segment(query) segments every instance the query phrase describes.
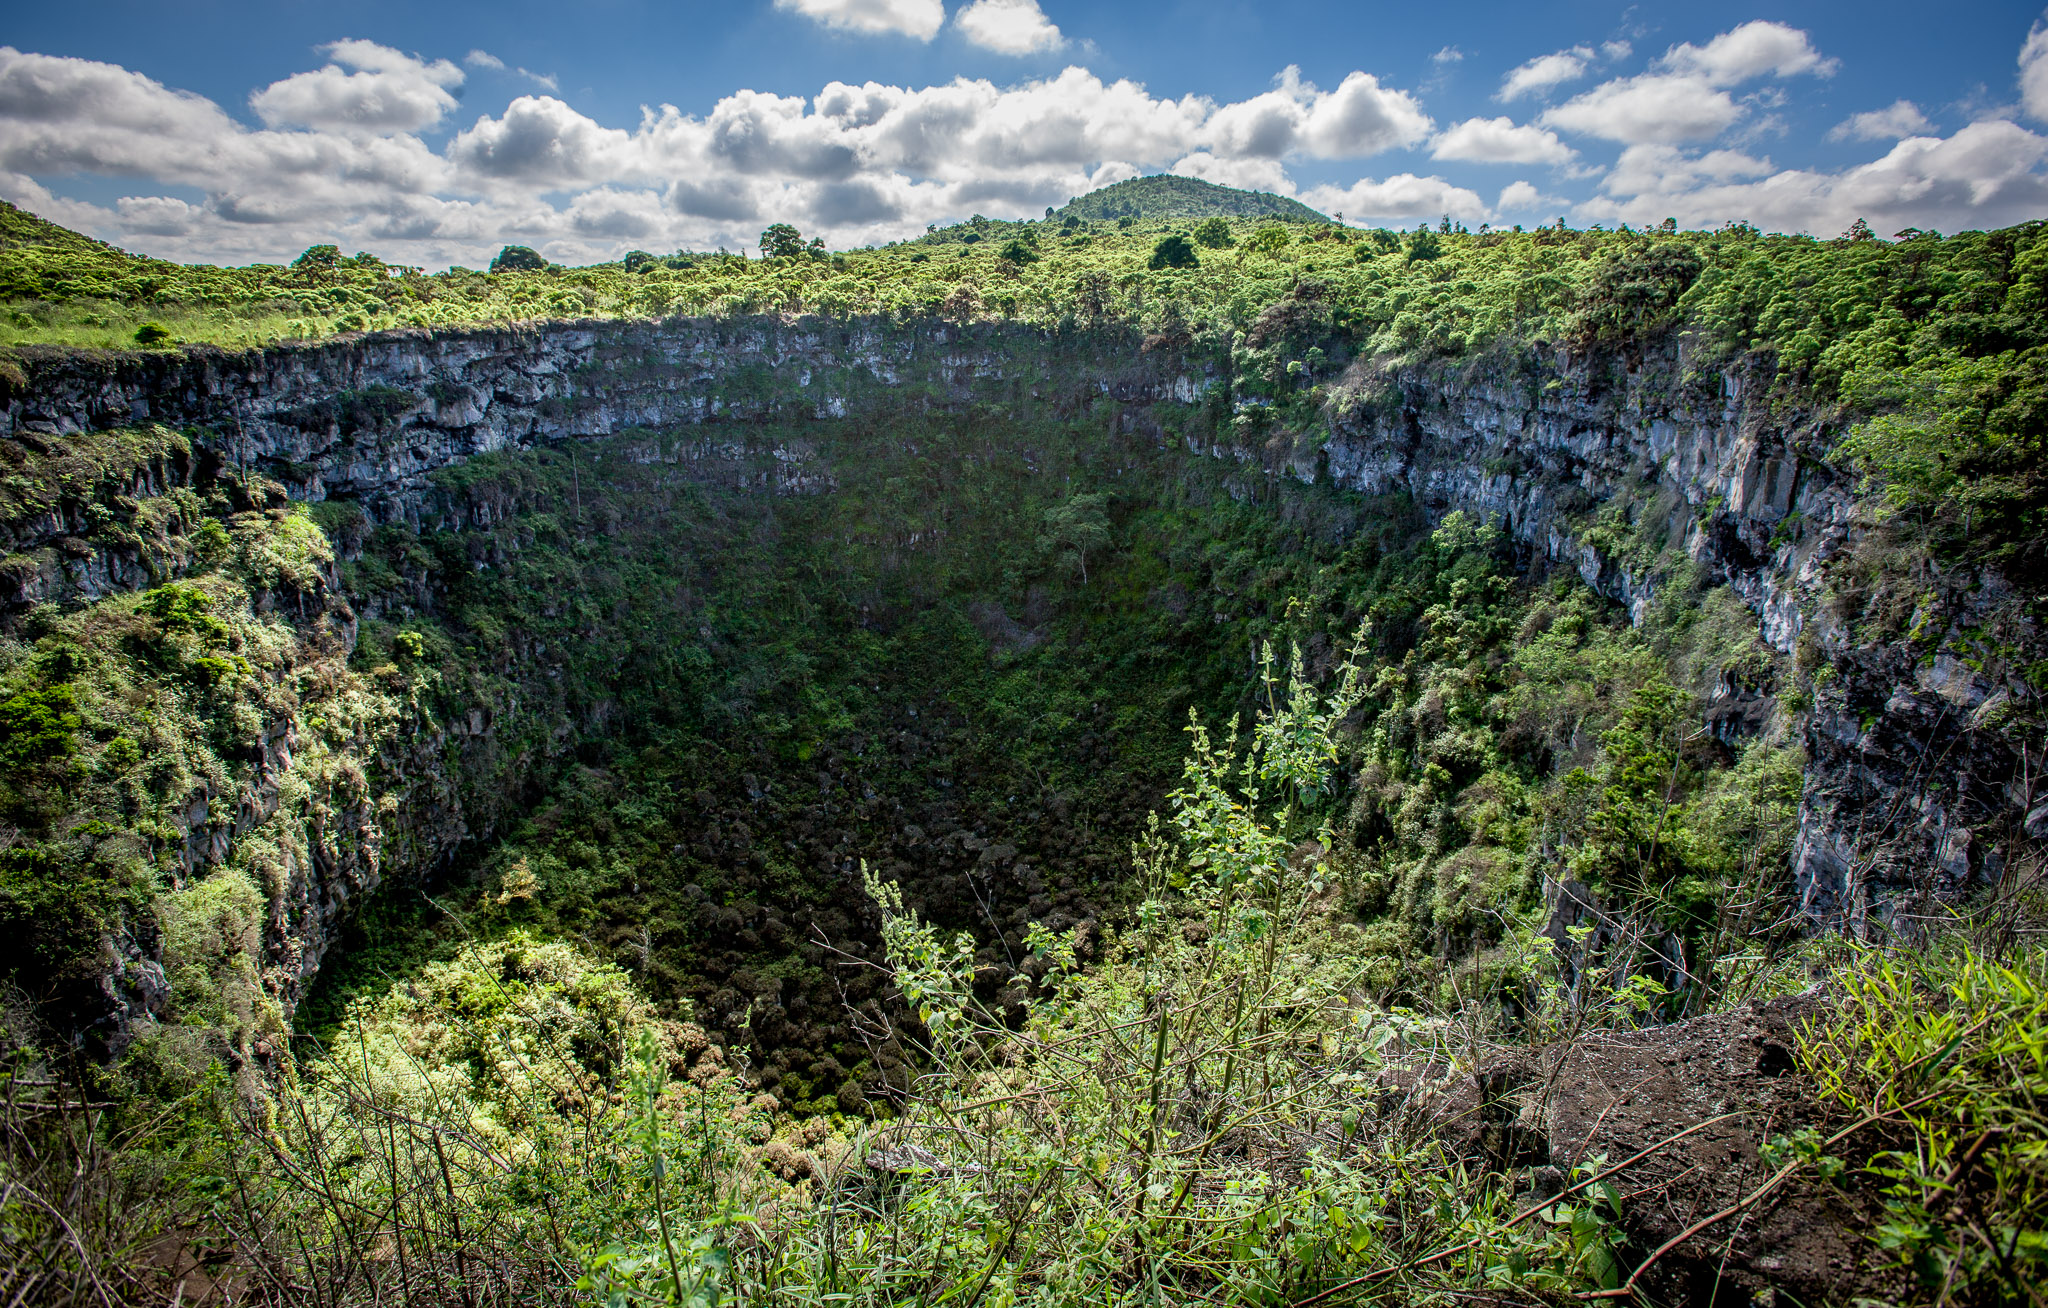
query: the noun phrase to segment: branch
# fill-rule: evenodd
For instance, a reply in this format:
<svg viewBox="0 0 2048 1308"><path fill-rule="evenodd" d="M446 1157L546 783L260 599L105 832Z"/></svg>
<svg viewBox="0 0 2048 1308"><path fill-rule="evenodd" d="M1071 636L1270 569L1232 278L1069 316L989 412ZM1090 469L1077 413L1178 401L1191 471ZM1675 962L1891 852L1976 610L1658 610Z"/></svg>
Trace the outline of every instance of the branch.
<svg viewBox="0 0 2048 1308"><path fill-rule="evenodd" d="M1742 1115L1736 1111L1707 1119L1652 1145L1622 1161L1515 1214L1499 1229L1507 1230L1567 1198L1633 1165L1669 1145L1718 1123ZM1305 1308L1324 1301L1342 1292L1400 1272L1418 1269L1444 1260L1481 1244L1486 1237L1476 1237L1465 1242L1411 1262L1381 1269L1340 1283L1307 1298L1294 1301L1289 1308Z"/></svg>
<svg viewBox="0 0 2048 1308"><path fill-rule="evenodd" d="M1636 1283L1649 1268L1677 1246L1724 1220L1743 1212L1767 1196L1803 1164L1804 1160L1794 1160L1781 1168L1760 1186L1742 1199L1696 1222L1657 1248L1635 1270L1623 1285L1615 1289L1580 1293L1574 1297L1585 1301L1634 1297ZM1898 1107L1869 1115L1827 1139L1821 1147L1825 1150L1865 1127L1894 1116L1940 1096L1941 1092L1937 1091Z"/></svg>

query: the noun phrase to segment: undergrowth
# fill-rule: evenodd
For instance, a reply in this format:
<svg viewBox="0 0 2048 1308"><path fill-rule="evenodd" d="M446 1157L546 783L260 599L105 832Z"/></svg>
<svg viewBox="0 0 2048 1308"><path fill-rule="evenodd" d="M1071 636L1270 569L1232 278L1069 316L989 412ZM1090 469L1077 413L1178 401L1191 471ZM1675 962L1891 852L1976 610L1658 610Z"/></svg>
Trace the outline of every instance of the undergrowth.
<svg viewBox="0 0 2048 1308"><path fill-rule="evenodd" d="M270 1302L717 1304L1513 1302L1625 1297L1664 1251L1632 1250L1622 1232L1634 1159L1585 1158L1550 1196L1518 1198L1512 1175L1477 1167L1390 1106L1386 1088L1405 1074L1456 1080L1492 1050L1639 1022L1643 1011L1614 986L1570 985L1551 950L1532 951L1527 968L1539 996L1528 1023L1507 1026L1474 1008L1383 1009L1361 984L1356 926L1333 914L1329 858L1342 722L1361 700L1363 666L1354 651L1324 693L1267 657L1257 722L1245 737L1217 739L1195 722L1182 782L1132 850L1144 901L1081 967L1082 931L1034 931L1013 991L994 1001L971 940L932 929L885 880L866 880L921 1061L891 1120L862 1126L786 1119L694 1025L655 1014L623 975L570 946L512 933L354 1006L333 1035L267 1074L216 1075L148 1116L93 1094L62 1065L17 1053L4 1099L6 1291L15 1300L88 1303L155 1296ZM1918 1273L1914 1302L2011 1302L2040 1256L2043 977L2039 953L1959 921L1910 946L1837 951L1802 1063L1850 1124L1829 1136L1780 1138L1767 1155L1780 1168L1745 1208L1794 1175L1878 1187L1891 1218L1867 1234Z"/></svg>
<svg viewBox="0 0 2048 1308"><path fill-rule="evenodd" d="M1915 948L1861 952L1834 974L1838 1013L1816 1027L1803 1052L1821 1094L1874 1123L1870 1139L1859 1139L1860 1171L1882 1194L1884 1218L1869 1234L1909 1272L1919 1294L1934 1303L2040 1303L2048 1240L2040 1215L2048 1211L2048 959L2033 938L2041 932L2042 885L2038 874L2016 877L2002 904L2006 920L1971 932L1946 924Z"/></svg>

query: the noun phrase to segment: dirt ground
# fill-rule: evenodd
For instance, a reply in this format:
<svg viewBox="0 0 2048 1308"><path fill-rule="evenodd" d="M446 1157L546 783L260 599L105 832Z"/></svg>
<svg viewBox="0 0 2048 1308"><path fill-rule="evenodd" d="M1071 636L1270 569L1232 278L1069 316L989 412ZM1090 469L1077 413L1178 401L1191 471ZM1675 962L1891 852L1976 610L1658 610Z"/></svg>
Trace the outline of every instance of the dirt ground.
<svg viewBox="0 0 2048 1308"><path fill-rule="evenodd" d="M1724 1209L1737 1207L1771 1176L1760 1150L1772 1137L1810 1126L1827 1134L1847 1124L1818 1101L1795 1056L1800 1027L1823 1011L1822 1000L1804 994L1634 1032L1588 1032L1571 1041L1482 1063L1477 1073L1434 1084L1428 1076L1409 1079L1396 1108L1412 1127L1429 1131L1476 1165L1507 1173L1533 1197L1563 1189L1577 1165L1603 1156L1612 1165L1697 1126L1616 1175L1628 1240L1621 1263L1631 1271L1674 1236ZM1643 1302L1708 1308L1896 1301L1903 1287L1886 1254L1865 1236L1877 1203L1853 1166L1872 1145L1848 1141L1833 1151L1852 1164L1834 1184L1803 1170L1757 1202L1713 1223L1659 1258L1637 1282Z"/></svg>

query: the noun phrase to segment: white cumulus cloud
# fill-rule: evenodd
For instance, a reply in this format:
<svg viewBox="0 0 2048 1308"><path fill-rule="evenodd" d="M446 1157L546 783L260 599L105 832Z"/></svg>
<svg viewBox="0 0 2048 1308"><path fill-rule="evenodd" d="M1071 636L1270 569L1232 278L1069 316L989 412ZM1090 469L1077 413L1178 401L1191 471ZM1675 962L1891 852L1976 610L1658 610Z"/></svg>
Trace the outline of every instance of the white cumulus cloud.
<svg viewBox="0 0 2048 1308"><path fill-rule="evenodd" d="M1740 120L1744 111L1727 92L1695 76L1647 74L1607 82L1541 114L1540 123L1624 143L1664 142L1671 143L1712 138Z"/></svg>
<svg viewBox="0 0 2048 1308"><path fill-rule="evenodd" d="M1432 145L1432 158L1439 160L1490 163L1526 163L1565 164L1577 156L1554 132L1536 126L1515 124L1508 116L1469 119L1455 125L1436 137Z"/></svg>
<svg viewBox="0 0 2048 1308"><path fill-rule="evenodd" d="M1497 98L1505 102L1581 78L1585 75L1595 58L1593 49L1582 45L1570 49L1536 57L1510 71L1504 78Z"/></svg>
<svg viewBox="0 0 2048 1308"><path fill-rule="evenodd" d="M600 180L627 179L640 172L644 154L626 131L605 128L553 96L519 96L496 118L484 117L454 137L447 147L447 157L477 180L515 182L546 189L557 189Z"/></svg>
<svg viewBox="0 0 2048 1308"><path fill-rule="evenodd" d="M1362 179L1347 187L1319 186L1302 193L1302 200L1325 214L1343 214L1347 223L1433 219L1443 215L1464 219L1484 219L1488 211L1478 194L1439 177L1421 177L1405 172L1381 180Z"/></svg>
<svg viewBox="0 0 2048 1308"><path fill-rule="evenodd" d="M688 108L657 103L630 121L604 121L539 90L455 114L459 64L356 40L325 48L323 66L256 90L256 127L207 100L110 63L0 49L0 194L50 218L148 253L186 260L279 261L325 241L411 263L479 265L509 241L569 262L615 257L625 250L750 246L768 222L789 221L839 247L900 238L971 213L1022 217L1124 178L1163 170L1286 195L1363 222L1546 217L1564 205L1525 180L1502 189L1492 207L1474 189L1408 170L1355 180L1316 163L1321 186L1303 189L1291 174L1306 164L1422 147L1439 159L1552 167L1558 179L1603 176L1580 220L1717 222L1740 217L1766 227L1834 233L1861 215L1877 226L1986 227L2048 212L2048 139L2006 121L1984 121L1944 139L1914 134L1881 158L1836 173L1785 168L1741 150L1703 148L1765 110L1754 91L1735 97L1742 80L1820 73L1825 62L1796 31L1748 24L1698 46L1676 46L1645 73L1608 81L1526 123L1481 116L1438 129L1415 93L1354 70L1326 89L1285 68L1267 91L1236 101L1160 93L1077 66L1009 83L962 77L934 85L831 81L809 96L741 89ZM1624 146L1613 168L1595 175L1558 135L1563 130L1608 137ZM866 5L803 3L840 14L908 13L910 0L867 0ZM90 202L52 192L78 175L112 180ZM1591 72L1617 55L1574 47ZM460 62L501 75L485 51ZM432 147L422 134L451 124L459 130ZM2024 55L2023 77L2047 56Z"/></svg>
<svg viewBox="0 0 2048 1308"><path fill-rule="evenodd" d="M204 210L176 197L158 196L128 196L117 199L116 208L125 227L129 230L163 236L181 236L190 231L204 216Z"/></svg>
<svg viewBox="0 0 2048 1308"><path fill-rule="evenodd" d="M211 100L167 88L152 79L105 62L25 53L0 45L0 166L31 174L89 173L118 176L152 175L162 170L183 174L210 170L210 144L243 130Z"/></svg>
<svg viewBox="0 0 2048 1308"><path fill-rule="evenodd" d="M1021 56L1061 48L1065 43L1060 29L1045 16L1036 0L975 0L955 13L954 25L970 42L998 53Z"/></svg>
<svg viewBox="0 0 2048 1308"><path fill-rule="evenodd" d="M1608 194L1628 196L1652 193L1678 193L1712 183L1764 176L1774 171L1770 162L1735 150L1717 150L1694 155L1675 147L1663 145L1636 145L1624 150L1617 162L1602 180L1601 189Z"/></svg>
<svg viewBox="0 0 2048 1308"><path fill-rule="evenodd" d="M1362 72L1349 73L1335 91L1325 92L1301 78L1298 67L1290 66L1277 77L1272 91L1215 109L1206 122L1202 143L1221 156L1275 158L1299 152L1330 159L1357 157L1420 143L1434 124L1410 93L1382 86L1373 75Z"/></svg>
<svg viewBox="0 0 2048 1308"><path fill-rule="evenodd" d="M1571 207L1569 200L1545 194L1534 184L1525 180L1517 180L1502 189L1496 202L1496 212L1505 215L1544 213L1555 215L1561 214Z"/></svg>
<svg viewBox="0 0 2048 1308"><path fill-rule="evenodd" d="M2041 22L2033 27L2019 54L2020 84L2023 105L2028 115L2037 120L2048 121L2048 22Z"/></svg>
<svg viewBox="0 0 2048 1308"><path fill-rule="evenodd" d="M1348 74L1336 91L1323 95L1305 87L1308 112L1301 136L1304 149L1322 158L1360 157L1399 146L1412 146L1424 139L1434 124L1413 96L1405 92L1383 87L1373 75L1361 71Z"/></svg>
<svg viewBox="0 0 2048 1308"><path fill-rule="evenodd" d="M927 222L979 212L1026 215L1121 178L1164 170L1288 194L1290 160L1352 158L1423 141L1434 126L1413 95L1356 71L1327 91L1284 69L1269 92L1230 104L1195 95L1164 98L1129 80L1106 81L1081 66L1007 86L968 77L922 88L832 81L811 98L739 89L696 114L660 104L629 126L600 122L552 94L528 93L470 119L437 151L417 133L448 116L438 95L459 84L455 66L362 44L335 47L331 66L257 92L270 127L251 131L209 102L113 65L0 50L0 173L54 217L168 256L217 259L284 258L317 241L370 246L412 263L479 262L504 240L532 244L557 259L608 257L621 249L746 244L768 221L796 221L841 246L914 234ZM144 177L204 192L203 201L139 194L114 207L58 200L35 178L79 173ZM360 73L390 80L373 87L331 83ZM1388 196L1419 184L1390 178Z"/></svg>
<svg viewBox="0 0 2048 1308"><path fill-rule="evenodd" d="M366 40L340 40L322 48L332 61L321 69L290 76L250 95L250 106L267 125L320 128L346 132L364 131L379 134L416 131L433 125L458 104L450 91L465 80L461 69L446 59L430 62Z"/></svg>
<svg viewBox="0 0 2048 1308"><path fill-rule="evenodd" d="M928 42L934 38L945 20L942 0L775 0L776 8L799 13L831 28L867 34L897 33Z"/></svg>
<svg viewBox="0 0 2048 1308"><path fill-rule="evenodd" d="M1745 23L1698 46L1687 43L1670 48L1648 72L1603 83L1546 112L1538 119L1542 124L1628 144L1673 144L1711 139L1740 121L1748 111L1727 89L1763 76L1832 75L1838 62L1820 55L1804 31L1762 20Z"/></svg>
<svg viewBox="0 0 2048 1308"><path fill-rule="evenodd" d="M1677 151L1654 154L1644 147L1625 152L1623 162L1602 186L1611 195L1580 207L1582 218L1652 223L1670 215L1689 226L1711 226L1739 219L1767 229L1835 236L1861 217L1882 234L1910 227L1945 229L2009 225L2048 213L2048 179L2041 167L2048 158L2048 140L2011 122L1994 120L1972 124L1947 138L1919 136L1900 141L1882 158L1837 172L1792 169L1770 172L1768 162L1724 150L1694 158Z"/></svg>
<svg viewBox="0 0 2048 1308"><path fill-rule="evenodd" d="M1780 23L1756 19L1715 37L1702 47L1686 43L1672 48L1659 62L1662 67L1676 73L1698 77L1716 86L1733 85L1769 74L1784 77L1807 74L1829 77L1838 69L1838 61L1820 55L1805 32Z"/></svg>
<svg viewBox="0 0 2048 1308"><path fill-rule="evenodd" d="M1247 190L1264 191L1291 196L1295 188L1279 160L1261 158L1221 159L1207 151L1197 151L1175 162L1168 171L1177 175L1192 177L1217 184Z"/></svg>
<svg viewBox="0 0 2048 1308"><path fill-rule="evenodd" d="M1912 101L1901 99L1883 109L1864 112L1853 115L1829 131L1828 140L1855 140L1872 141L1897 140L1907 136L1924 134L1932 130L1932 125Z"/></svg>

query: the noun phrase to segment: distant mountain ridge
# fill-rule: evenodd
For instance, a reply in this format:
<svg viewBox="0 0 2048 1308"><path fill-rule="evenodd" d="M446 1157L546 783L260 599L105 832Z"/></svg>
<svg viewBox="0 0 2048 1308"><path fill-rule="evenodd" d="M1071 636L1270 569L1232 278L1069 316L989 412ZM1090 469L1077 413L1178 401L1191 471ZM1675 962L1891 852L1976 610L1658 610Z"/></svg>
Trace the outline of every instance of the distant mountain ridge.
<svg viewBox="0 0 2048 1308"><path fill-rule="evenodd" d="M1155 175L1127 180L1072 199L1054 215L1098 222L1120 219L1199 219L1215 216L1249 218L1268 217L1285 221L1329 224L1332 219L1298 201L1268 193L1227 187L1194 178L1171 175Z"/></svg>

